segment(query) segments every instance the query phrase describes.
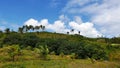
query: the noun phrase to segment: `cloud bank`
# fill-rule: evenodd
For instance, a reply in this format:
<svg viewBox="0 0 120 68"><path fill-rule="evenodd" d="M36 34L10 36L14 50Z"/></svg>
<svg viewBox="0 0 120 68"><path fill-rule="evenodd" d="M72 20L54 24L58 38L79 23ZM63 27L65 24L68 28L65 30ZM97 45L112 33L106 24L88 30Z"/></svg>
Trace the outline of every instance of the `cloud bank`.
<svg viewBox="0 0 120 68"><path fill-rule="evenodd" d="M43 25L47 28L45 29L53 32L61 33L65 33L65 35L68 31L69 32L71 33L69 34L78 34L78 30L79 31L82 33L80 34L88 37L97 37L98 35L101 36L102 34L95 29L97 28L94 28L94 24L89 22L85 22L85 24L79 16L75 16L74 20L72 21L70 21L68 17L64 15L60 15L62 16L59 16L59 19L55 21L51 24L48 20L49 19L43 19L39 21L32 18L28 20L23 24L26 25L33 25L34 26L39 25ZM74 29L74 32L70 32L72 30L70 29ZM68 22L66 25L66 20Z"/></svg>
<svg viewBox="0 0 120 68"><path fill-rule="evenodd" d="M90 18L90 22L96 25L98 27L95 29L99 30L102 34L109 36L115 36L119 34L120 34L119 28L120 26L120 0L70 0L63 9L62 11L66 13L73 14L83 14L87 16L88 16L92 17Z"/></svg>

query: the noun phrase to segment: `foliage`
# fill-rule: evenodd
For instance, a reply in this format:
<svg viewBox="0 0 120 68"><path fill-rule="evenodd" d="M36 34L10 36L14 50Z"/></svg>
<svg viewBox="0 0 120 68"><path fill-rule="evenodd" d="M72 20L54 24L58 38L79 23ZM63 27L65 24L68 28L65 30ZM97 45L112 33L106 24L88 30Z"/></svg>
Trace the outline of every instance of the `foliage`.
<svg viewBox="0 0 120 68"><path fill-rule="evenodd" d="M106 53L108 52L106 52L104 47L101 47L103 46L97 43L90 43L86 45L85 48L86 54L89 58L93 58L97 60L104 59L108 60L106 59L108 58Z"/></svg>
<svg viewBox="0 0 120 68"><path fill-rule="evenodd" d="M108 59L110 53L115 50L119 50L120 46L119 46L118 42L119 44L119 37L117 38L110 38L112 39L106 38L88 38L77 34L75 35L70 35L54 33L46 32L39 32L37 35L35 32L31 33L33 32L19 33L12 33L10 32L9 34L3 33L0 34L0 46L3 47L6 45L14 45L18 44L22 49L31 50L36 49L36 51L34 52L41 54L39 53L48 54L54 52L54 54L59 55L62 53L64 53L64 55L71 55L73 52L75 56L75 58L79 59L83 59L90 58L97 60L104 60ZM33 28L33 26L29 26L29 30ZM45 52L46 48L50 51L49 52ZM115 44L117 43L118 45L110 45L114 43ZM43 45L47 45L47 47L45 46ZM28 26L24 27L25 28ZM39 50L44 50L42 51ZM38 49L38 53L37 51ZM111 46L108 46L109 45Z"/></svg>
<svg viewBox="0 0 120 68"><path fill-rule="evenodd" d="M11 45L16 44L20 44L22 39L20 34L12 33L10 34L5 36L5 38L4 38L2 43L4 44Z"/></svg>
<svg viewBox="0 0 120 68"><path fill-rule="evenodd" d="M70 59L75 59L77 57L75 53L71 53L70 57L72 58Z"/></svg>
<svg viewBox="0 0 120 68"><path fill-rule="evenodd" d="M34 51L40 55L40 59L41 58L45 60L49 59L48 58L49 49L48 48L45 44L44 46L40 45L39 47L34 49Z"/></svg>
<svg viewBox="0 0 120 68"><path fill-rule="evenodd" d="M19 55L20 55L21 52L20 49L19 45L11 45L13 46L9 46L3 47L3 52L9 53L8 54L8 56L12 59L10 60L15 61L15 57Z"/></svg>
<svg viewBox="0 0 120 68"><path fill-rule="evenodd" d="M24 34L20 44L22 47L27 47L28 46L35 47L38 42L39 42L39 38L34 34L25 34L25 36Z"/></svg>

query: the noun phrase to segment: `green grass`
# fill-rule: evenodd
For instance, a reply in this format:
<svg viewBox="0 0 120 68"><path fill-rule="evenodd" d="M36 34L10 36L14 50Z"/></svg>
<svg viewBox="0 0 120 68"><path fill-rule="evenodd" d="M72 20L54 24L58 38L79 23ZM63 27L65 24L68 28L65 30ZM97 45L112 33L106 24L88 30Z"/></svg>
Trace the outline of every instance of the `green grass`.
<svg viewBox="0 0 120 68"><path fill-rule="evenodd" d="M13 62L0 63L0 68L120 68L120 64L119 66L120 61L119 63L115 62L105 61L97 61L93 64L94 63L90 63L92 62L88 59L86 59L82 60L84 59L76 60L69 60L65 59L67 60L63 59L57 60L58 59L54 60L45 60L47 61L43 60L30 60Z"/></svg>
<svg viewBox="0 0 120 68"><path fill-rule="evenodd" d="M120 44L110 44L113 46L120 46Z"/></svg>

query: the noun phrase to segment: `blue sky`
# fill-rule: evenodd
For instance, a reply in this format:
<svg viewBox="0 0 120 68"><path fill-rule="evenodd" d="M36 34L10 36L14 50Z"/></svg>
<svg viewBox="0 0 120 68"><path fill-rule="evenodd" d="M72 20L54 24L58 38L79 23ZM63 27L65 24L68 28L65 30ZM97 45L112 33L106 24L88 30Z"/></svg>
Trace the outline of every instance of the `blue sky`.
<svg viewBox="0 0 120 68"><path fill-rule="evenodd" d="M88 37L92 37L103 36L101 35L108 37L118 36L120 33L119 29L120 23L120 0L0 0L0 29L3 30L8 27L12 29L17 30L17 28L23 25L32 25L34 26L39 25L41 24L46 26L46 30L54 32L63 33L67 33L65 32L72 30L70 29L75 29L74 33L78 33L78 31L81 31L81 35L83 35Z"/></svg>
<svg viewBox="0 0 120 68"><path fill-rule="evenodd" d="M21 23L30 18L32 18L39 19L39 20L43 18L49 18L49 20L53 21L53 20L57 19L55 18L61 14L61 13L60 11L65 4L65 2L60 0L54 2L54 0L53 1L51 0L0 0L0 18L3 20L7 20L5 21L11 22L18 23L16 22ZM56 3L59 2L59 4Z"/></svg>

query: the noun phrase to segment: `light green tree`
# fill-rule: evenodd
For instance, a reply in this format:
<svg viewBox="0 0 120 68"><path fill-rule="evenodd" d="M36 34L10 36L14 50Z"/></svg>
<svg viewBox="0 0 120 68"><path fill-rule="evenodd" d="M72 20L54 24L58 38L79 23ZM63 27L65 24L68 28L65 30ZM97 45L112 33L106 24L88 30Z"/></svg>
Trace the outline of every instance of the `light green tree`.
<svg viewBox="0 0 120 68"><path fill-rule="evenodd" d="M7 52L10 57L11 57L12 61L15 61L15 57L20 54L20 49L19 45L13 45L11 46L7 46L6 49Z"/></svg>
<svg viewBox="0 0 120 68"><path fill-rule="evenodd" d="M40 58L44 59L42 60L47 60L48 58L49 49L48 48L45 44L45 46L41 46L41 44L39 47L34 49L35 52L39 54Z"/></svg>

